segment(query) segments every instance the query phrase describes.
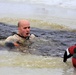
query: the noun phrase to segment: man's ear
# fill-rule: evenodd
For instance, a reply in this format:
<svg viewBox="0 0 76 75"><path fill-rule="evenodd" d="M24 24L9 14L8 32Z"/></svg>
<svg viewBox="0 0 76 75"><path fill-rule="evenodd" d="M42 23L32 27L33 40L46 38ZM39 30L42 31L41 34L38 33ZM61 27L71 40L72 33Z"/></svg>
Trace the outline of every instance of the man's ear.
<svg viewBox="0 0 76 75"><path fill-rule="evenodd" d="M18 28L18 33L20 33L20 28L18 26L17 30Z"/></svg>
<svg viewBox="0 0 76 75"><path fill-rule="evenodd" d="M18 28L18 32L20 30L19 26Z"/></svg>

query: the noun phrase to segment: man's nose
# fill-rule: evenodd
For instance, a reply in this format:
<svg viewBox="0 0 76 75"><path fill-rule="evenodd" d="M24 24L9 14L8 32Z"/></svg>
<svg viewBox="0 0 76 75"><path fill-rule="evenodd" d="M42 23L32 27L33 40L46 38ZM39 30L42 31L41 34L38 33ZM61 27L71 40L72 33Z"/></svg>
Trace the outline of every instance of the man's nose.
<svg viewBox="0 0 76 75"><path fill-rule="evenodd" d="M28 29L27 27L27 31L30 31L29 27Z"/></svg>

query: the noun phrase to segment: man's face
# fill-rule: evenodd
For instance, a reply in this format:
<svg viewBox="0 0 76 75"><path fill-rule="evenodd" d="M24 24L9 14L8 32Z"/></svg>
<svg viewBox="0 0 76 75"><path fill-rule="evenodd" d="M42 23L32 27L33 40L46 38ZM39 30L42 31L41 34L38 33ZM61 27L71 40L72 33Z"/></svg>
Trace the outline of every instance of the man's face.
<svg viewBox="0 0 76 75"><path fill-rule="evenodd" d="M21 23L22 24L18 27L19 33L20 35L26 37L30 35L30 24L27 22L28 23L25 22Z"/></svg>

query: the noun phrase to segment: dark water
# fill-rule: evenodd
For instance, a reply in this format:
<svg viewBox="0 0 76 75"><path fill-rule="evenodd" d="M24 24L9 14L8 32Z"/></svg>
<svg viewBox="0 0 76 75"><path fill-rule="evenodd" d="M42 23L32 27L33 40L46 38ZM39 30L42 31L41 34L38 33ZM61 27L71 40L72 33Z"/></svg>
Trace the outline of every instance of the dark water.
<svg viewBox="0 0 76 75"><path fill-rule="evenodd" d="M51 30L41 29L35 28L31 28L31 33L35 34L37 38L37 40L35 42L31 47L32 49L36 49L31 51L31 50L28 51L32 54L46 56L52 56L63 57L63 56L65 49L72 45L76 44L76 35L75 37L76 33L76 32L69 31L59 30ZM0 39L4 39L10 35L12 35L12 32L17 32L17 27L15 26L10 26L6 24L2 23L0 23Z"/></svg>
<svg viewBox="0 0 76 75"><path fill-rule="evenodd" d="M76 35L75 37L76 33L76 32L60 30L51 30L41 29L35 28L31 28L31 33L35 34L37 38L35 41L36 42L32 44L30 49L28 49L28 52L24 53L20 52L8 51L8 48L5 48L0 46L0 71L1 75L5 75L9 73L9 75L26 75L24 74L29 75L51 75L49 74L56 75L74 75L76 74L75 71L76 71L73 67L70 58L65 64L63 61L63 57L62 59L65 49L70 46L76 44L75 41L76 43ZM11 35L12 35L12 32L17 32L17 27L14 25L10 25L2 23L0 23L0 40L2 40Z"/></svg>

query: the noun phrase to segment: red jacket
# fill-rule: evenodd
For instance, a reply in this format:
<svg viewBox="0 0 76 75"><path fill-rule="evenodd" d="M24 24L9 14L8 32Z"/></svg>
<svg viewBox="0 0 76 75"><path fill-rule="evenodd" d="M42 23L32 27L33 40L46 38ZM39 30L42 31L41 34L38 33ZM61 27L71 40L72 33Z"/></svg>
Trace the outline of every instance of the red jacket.
<svg viewBox="0 0 76 75"><path fill-rule="evenodd" d="M76 53L74 53L72 59L72 63L75 68L76 68Z"/></svg>
<svg viewBox="0 0 76 75"><path fill-rule="evenodd" d="M74 53L74 48L76 48L76 45L69 47L68 50L71 55L75 54Z"/></svg>

